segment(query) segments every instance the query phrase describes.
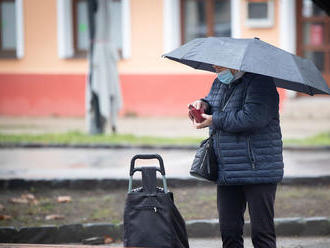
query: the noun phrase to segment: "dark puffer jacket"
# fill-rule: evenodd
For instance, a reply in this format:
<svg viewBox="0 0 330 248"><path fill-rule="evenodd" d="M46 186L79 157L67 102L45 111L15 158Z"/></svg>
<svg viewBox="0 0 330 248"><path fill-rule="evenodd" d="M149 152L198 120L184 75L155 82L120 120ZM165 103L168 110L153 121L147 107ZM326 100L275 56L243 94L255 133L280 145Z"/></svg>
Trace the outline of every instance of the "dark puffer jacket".
<svg viewBox="0 0 330 248"><path fill-rule="evenodd" d="M209 106L207 112L212 115L213 119L210 133L214 128L216 131L213 141L213 146L216 154L219 170L218 184L238 185L262 183L278 183L283 177L282 137L281 133L279 117L279 96L275 85L270 77L251 73L245 73L241 78L233 82L228 86L215 79L209 94L203 100L207 102ZM229 97L227 107L222 111L224 105Z"/></svg>

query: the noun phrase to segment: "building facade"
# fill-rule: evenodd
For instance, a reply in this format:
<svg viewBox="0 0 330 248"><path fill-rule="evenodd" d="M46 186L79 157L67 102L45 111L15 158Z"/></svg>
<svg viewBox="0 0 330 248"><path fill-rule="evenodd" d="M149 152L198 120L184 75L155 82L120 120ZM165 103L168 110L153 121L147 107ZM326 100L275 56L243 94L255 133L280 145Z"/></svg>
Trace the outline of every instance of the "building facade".
<svg viewBox="0 0 330 248"><path fill-rule="evenodd" d="M113 21L109 25L114 42L122 59L118 63L123 101L122 115L162 116L185 116L187 103L206 95L216 75L211 73L195 70L160 57L165 53L194 38L210 36L227 36L237 38L251 38L256 37L288 51L312 59L322 72L329 86L330 80L330 25L329 17L309 0L108 0L112 3L111 17ZM0 114L22 116L85 116L85 89L88 66L87 55L88 39L87 0L0 0L0 16L1 20L0 39ZM279 88L281 101L296 94Z"/></svg>

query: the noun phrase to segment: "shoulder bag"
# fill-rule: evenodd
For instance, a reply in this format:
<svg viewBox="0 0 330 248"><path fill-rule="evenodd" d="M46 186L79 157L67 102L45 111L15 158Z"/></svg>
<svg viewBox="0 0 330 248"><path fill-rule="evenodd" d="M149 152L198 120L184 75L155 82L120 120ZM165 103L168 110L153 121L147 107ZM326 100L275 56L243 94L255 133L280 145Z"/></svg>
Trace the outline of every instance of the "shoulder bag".
<svg viewBox="0 0 330 248"><path fill-rule="evenodd" d="M211 135L206 139L202 141L199 147L196 152L190 171L190 175L197 178L198 179L216 182L218 177L218 166L217 161L213 147L213 138L217 130L213 129ZM235 89L234 88L226 103L222 109L222 111L224 111L230 100L232 96Z"/></svg>

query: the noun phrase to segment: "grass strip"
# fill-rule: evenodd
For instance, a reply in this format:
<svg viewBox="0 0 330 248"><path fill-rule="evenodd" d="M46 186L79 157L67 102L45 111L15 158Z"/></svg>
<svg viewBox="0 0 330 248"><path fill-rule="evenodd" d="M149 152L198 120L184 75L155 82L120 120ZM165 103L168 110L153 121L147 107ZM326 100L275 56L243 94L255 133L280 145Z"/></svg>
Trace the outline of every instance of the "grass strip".
<svg viewBox="0 0 330 248"><path fill-rule="evenodd" d="M187 137L169 138L165 137L145 136L137 136L130 134L124 134L108 135L104 134L98 135L90 135L77 131L72 131L64 133L56 133L34 134L6 134L0 133L0 144L11 143L33 143L56 144L122 144L145 145L185 145L198 144L202 140L201 138Z"/></svg>
<svg viewBox="0 0 330 248"><path fill-rule="evenodd" d="M8 134L0 133L0 143L2 144L11 143L9 144L30 143L57 144L121 144L144 145L198 145L203 138L187 137L180 137L174 138L150 136L137 136L130 134L125 134L107 135L109 134L91 135L76 131L71 131L64 133L56 133L34 134ZM300 139L284 139L284 145L318 146L330 146L330 132L325 132L314 136Z"/></svg>
<svg viewBox="0 0 330 248"><path fill-rule="evenodd" d="M309 137L300 139L288 139L284 140L284 144L307 146L330 146L330 131L326 132L320 133L314 136Z"/></svg>

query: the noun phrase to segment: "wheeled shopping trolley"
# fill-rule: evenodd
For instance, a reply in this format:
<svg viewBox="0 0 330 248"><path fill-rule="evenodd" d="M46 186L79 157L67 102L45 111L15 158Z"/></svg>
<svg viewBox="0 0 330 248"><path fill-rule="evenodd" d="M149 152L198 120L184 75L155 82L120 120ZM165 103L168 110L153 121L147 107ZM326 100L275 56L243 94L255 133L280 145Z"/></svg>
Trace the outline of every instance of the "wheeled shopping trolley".
<svg viewBox="0 0 330 248"><path fill-rule="evenodd" d="M141 247L183 248L188 248L189 246L187 234L184 220L176 207L174 203L173 193L168 191L163 160L159 154L141 154L133 157L131 161L130 170L130 174L128 192L124 214L124 246ZM135 161L138 159L157 159L159 163L159 167L143 167L135 168ZM142 187L132 189L133 176L136 171L142 172ZM157 171L161 173L163 181L163 188L157 186L157 180L156 175Z"/></svg>

